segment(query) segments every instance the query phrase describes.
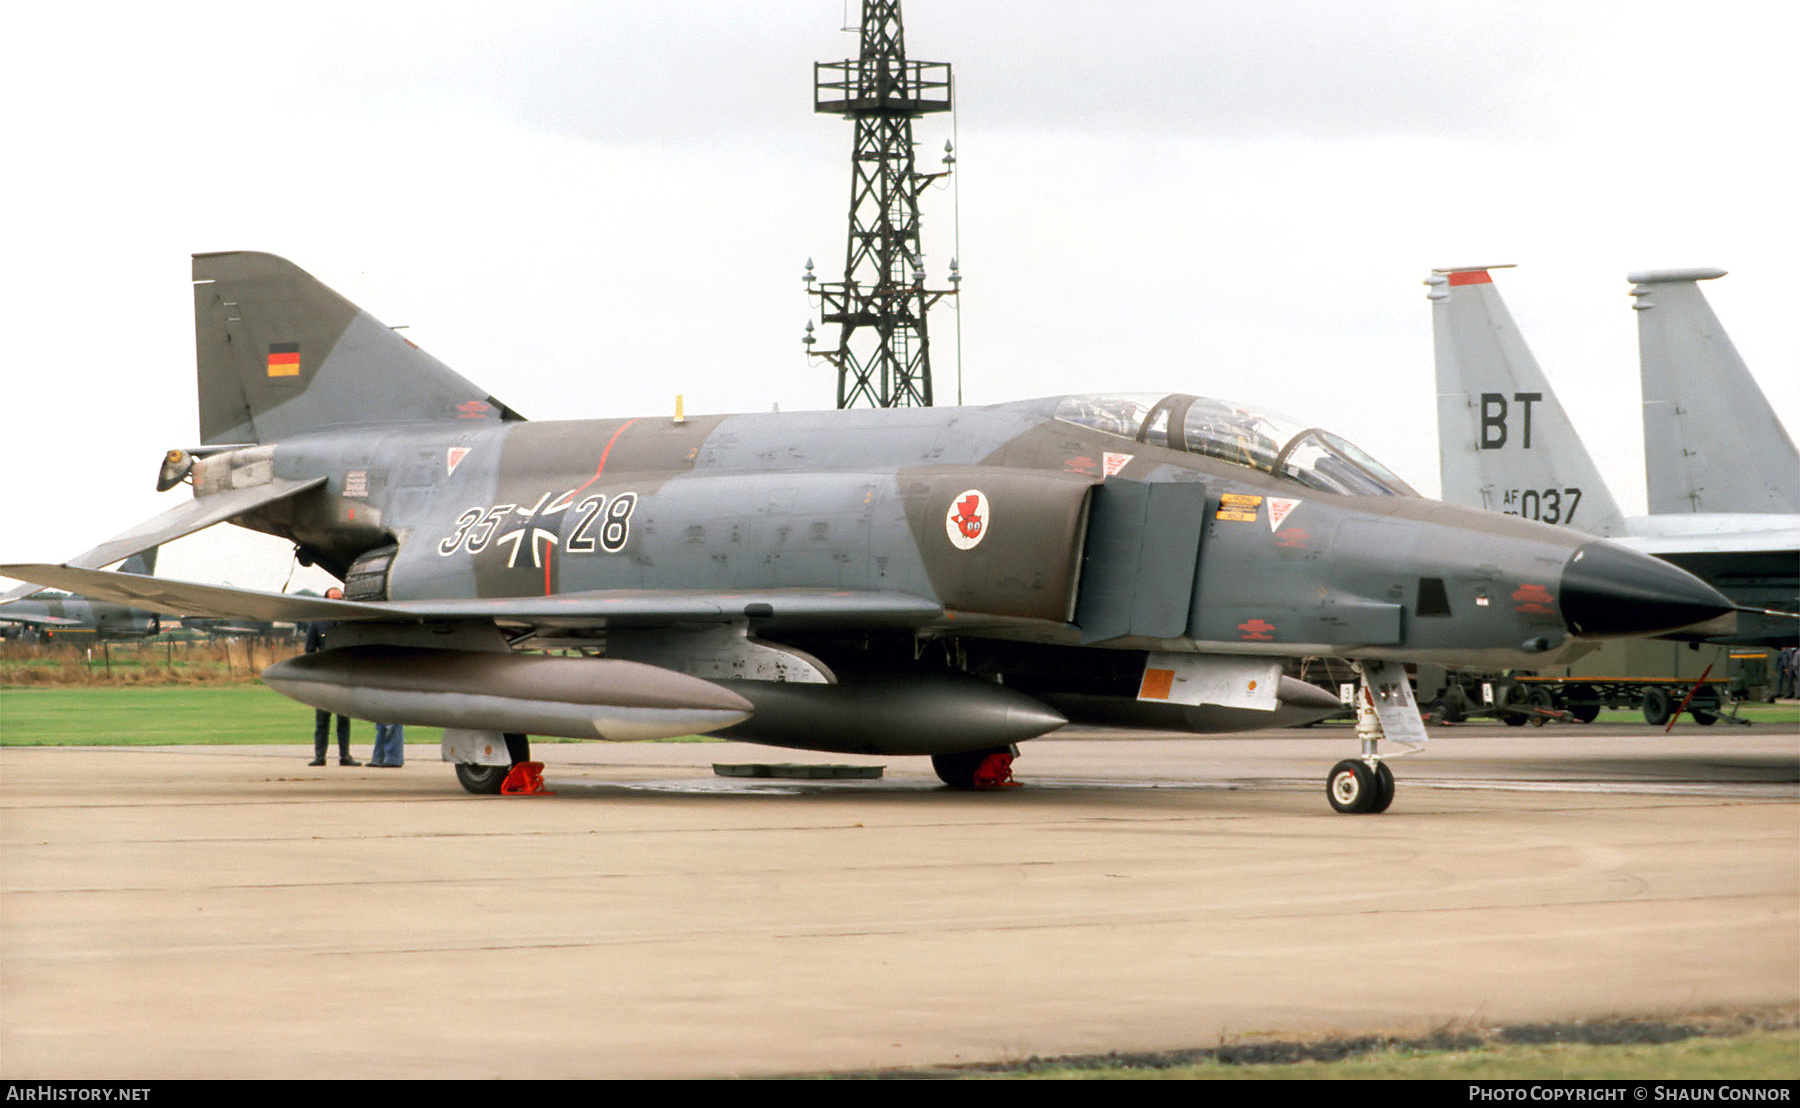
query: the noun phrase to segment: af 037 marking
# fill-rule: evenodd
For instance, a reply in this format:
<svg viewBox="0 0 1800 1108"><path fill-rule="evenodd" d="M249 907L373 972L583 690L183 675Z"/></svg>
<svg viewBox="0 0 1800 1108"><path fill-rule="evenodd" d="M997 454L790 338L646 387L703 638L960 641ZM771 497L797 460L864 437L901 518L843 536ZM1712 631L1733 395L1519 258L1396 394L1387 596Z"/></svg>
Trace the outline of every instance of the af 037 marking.
<svg viewBox="0 0 1800 1108"><path fill-rule="evenodd" d="M946 534L952 544L959 550L969 550L980 544L988 531L990 519L989 501L979 489L969 489L955 496L946 514Z"/></svg>
<svg viewBox="0 0 1800 1108"><path fill-rule="evenodd" d="M1549 524L1573 525L1574 517L1582 496L1580 487L1568 487L1563 489L1508 489L1503 491L1500 510L1504 513Z"/></svg>

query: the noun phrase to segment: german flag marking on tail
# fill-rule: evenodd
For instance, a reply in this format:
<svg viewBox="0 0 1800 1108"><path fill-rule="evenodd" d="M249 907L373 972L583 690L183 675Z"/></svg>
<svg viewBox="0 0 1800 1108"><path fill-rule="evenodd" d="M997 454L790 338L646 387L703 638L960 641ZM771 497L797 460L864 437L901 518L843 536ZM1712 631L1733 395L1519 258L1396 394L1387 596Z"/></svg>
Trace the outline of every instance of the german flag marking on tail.
<svg viewBox="0 0 1800 1108"><path fill-rule="evenodd" d="M267 358L267 376L272 377L297 377L300 373L300 355L298 343L273 343L269 346Z"/></svg>

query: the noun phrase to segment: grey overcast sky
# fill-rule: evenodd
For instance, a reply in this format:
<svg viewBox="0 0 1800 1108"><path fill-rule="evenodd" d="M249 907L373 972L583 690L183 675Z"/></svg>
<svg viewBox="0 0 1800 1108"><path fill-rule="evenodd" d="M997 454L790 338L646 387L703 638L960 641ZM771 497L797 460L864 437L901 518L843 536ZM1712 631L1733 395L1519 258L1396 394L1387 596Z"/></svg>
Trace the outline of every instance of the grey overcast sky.
<svg viewBox="0 0 1800 1108"><path fill-rule="evenodd" d="M10 459L1 559L61 560L175 503L152 489L161 452L196 440L189 254L248 248L287 256L530 418L660 414L682 393L690 413L830 407L833 371L802 356L805 259L831 280L843 267L851 125L811 111L812 62L854 55L855 2L815 0L205 3L33 5L10 14L0 57L6 262L0 284ZM958 349L969 403L1098 390L1191 391L1254 402L1340 430L1427 492L1437 487L1429 309L1421 282L1433 266L1512 262L1498 286L1628 512L1643 508L1635 329L1623 275L1634 269L1708 265L1732 271L1704 289L1789 428L1800 422L1800 342L1781 280L1796 251L1792 57L1800 10L1769 3L1557 2L905 0L909 56L954 65L958 110L917 124L921 166L931 168L954 133L958 175L924 197L926 264L936 284L959 256L964 302L932 317L938 395L954 395ZM246 547L211 532L169 548L161 573L279 588L286 547Z"/></svg>

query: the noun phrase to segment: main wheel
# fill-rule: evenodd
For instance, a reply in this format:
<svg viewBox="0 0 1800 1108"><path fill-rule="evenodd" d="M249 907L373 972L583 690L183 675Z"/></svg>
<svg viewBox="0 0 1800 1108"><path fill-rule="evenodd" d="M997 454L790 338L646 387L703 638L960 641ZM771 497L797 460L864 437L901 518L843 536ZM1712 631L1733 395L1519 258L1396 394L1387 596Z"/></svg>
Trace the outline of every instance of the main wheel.
<svg viewBox="0 0 1800 1108"><path fill-rule="evenodd" d="M1359 759L1347 759L1334 766L1327 780L1327 797L1334 810L1345 813L1372 813L1382 811L1392 799L1391 788L1387 793L1385 803L1378 771Z"/></svg>
<svg viewBox="0 0 1800 1108"><path fill-rule="evenodd" d="M1654 726L1660 726L1668 723L1672 715L1673 707L1668 692L1659 688L1650 688L1645 690L1642 701L1642 713L1647 724Z"/></svg>
<svg viewBox="0 0 1800 1108"><path fill-rule="evenodd" d="M932 756L932 765L939 778L952 789L968 791L1002 786L1011 780L1010 767L1016 752L1013 747L1006 747Z"/></svg>
<svg viewBox="0 0 1800 1108"><path fill-rule="evenodd" d="M520 733L504 733L510 765L505 766L487 765L468 763L457 763L455 768L459 782L468 792L476 794L498 795L513 766L530 760L529 737Z"/></svg>
<svg viewBox="0 0 1800 1108"><path fill-rule="evenodd" d="M495 795L499 793L511 767L465 763L457 763L455 769L459 783L470 793Z"/></svg>

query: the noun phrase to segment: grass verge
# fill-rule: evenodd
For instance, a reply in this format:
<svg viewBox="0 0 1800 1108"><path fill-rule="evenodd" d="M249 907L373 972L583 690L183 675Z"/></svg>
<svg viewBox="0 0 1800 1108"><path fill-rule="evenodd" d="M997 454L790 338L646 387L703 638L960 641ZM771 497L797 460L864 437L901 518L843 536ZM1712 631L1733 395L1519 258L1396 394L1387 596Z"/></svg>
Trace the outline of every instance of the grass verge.
<svg viewBox="0 0 1800 1108"><path fill-rule="evenodd" d="M64 745L289 744L312 742L314 712L258 684L217 685L0 688L0 746ZM442 734L437 728L408 727L407 742L439 743ZM374 724L355 721L351 741L360 744L373 742Z"/></svg>
<svg viewBox="0 0 1800 1108"><path fill-rule="evenodd" d="M1600 1081L1793 1081L1800 1077L1800 1009L1784 1008L1702 1013L1673 1019L1613 1019L1574 1023L1518 1025L1463 1031L1443 1031L1419 1038L1374 1036L1293 1042L1255 1042L1171 1052L1087 1056L976 1064L921 1071L882 1071L834 1076L909 1078L1013 1079L1410 1080L1465 1081L1569 1080Z"/></svg>

